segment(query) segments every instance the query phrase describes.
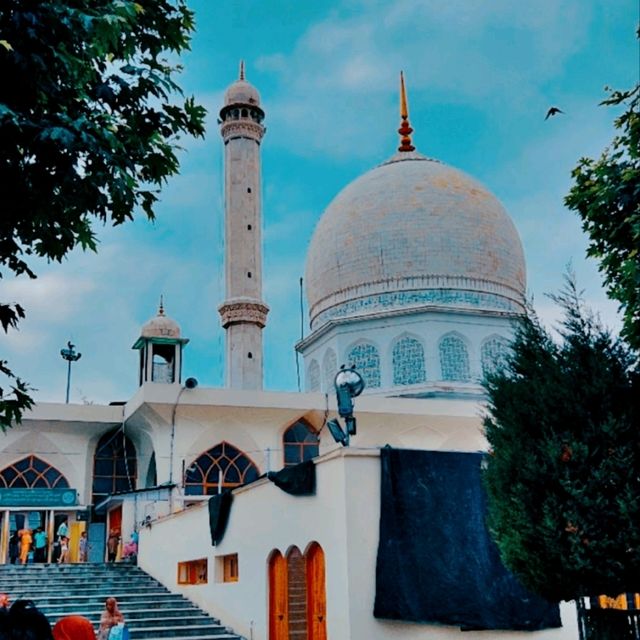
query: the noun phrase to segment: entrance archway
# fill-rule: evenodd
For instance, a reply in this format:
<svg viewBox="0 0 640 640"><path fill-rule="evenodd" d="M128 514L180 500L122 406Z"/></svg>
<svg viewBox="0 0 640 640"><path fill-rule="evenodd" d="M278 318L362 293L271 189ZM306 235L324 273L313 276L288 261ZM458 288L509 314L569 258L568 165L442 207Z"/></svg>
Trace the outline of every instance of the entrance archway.
<svg viewBox="0 0 640 640"><path fill-rule="evenodd" d="M326 586L324 553L318 542L311 542L304 556L297 546L290 547L284 558L278 549L271 553L268 563L269 607L269 640L327 640L326 621Z"/></svg>
<svg viewBox="0 0 640 640"><path fill-rule="evenodd" d="M324 552L318 543L312 542L305 555L306 565L307 614L307 634L308 640L327 640L326 623L326 588Z"/></svg>
<svg viewBox="0 0 640 640"><path fill-rule="evenodd" d="M288 640L288 594L287 561L277 549L271 555L269 562L269 640Z"/></svg>

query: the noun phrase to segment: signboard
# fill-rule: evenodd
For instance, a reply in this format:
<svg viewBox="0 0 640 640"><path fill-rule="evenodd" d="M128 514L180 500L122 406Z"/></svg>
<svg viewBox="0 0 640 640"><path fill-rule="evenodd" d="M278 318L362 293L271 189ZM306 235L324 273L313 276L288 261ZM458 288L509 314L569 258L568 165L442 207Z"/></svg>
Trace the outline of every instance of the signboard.
<svg viewBox="0 0 640 640"><path fill-rule="evenodd" d="M18 488L4 489L0 489L0 508L5 507L49 507L66 506L71 507L77 505L77 493L75 489L69 488Z"/></svg>

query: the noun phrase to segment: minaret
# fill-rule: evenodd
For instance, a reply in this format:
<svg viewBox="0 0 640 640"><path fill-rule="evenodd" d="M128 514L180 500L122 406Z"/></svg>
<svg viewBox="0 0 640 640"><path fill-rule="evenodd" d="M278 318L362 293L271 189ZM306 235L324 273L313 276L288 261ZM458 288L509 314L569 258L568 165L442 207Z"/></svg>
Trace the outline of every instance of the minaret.
<svg viewBox="0 0 640 640"><path fill-rule="evenodd" d="M226 331L226 361L225 384L228 388L259 390L263 387L263 361L262 330L266 323L268 307L262 300L262 223L260 142L266 130L262 123L264 116L257 90L245 80L244 63L240 62L239 78L227 89L220 115L221 133L225 146L225 301L219 308L222 324Z"/></svg>

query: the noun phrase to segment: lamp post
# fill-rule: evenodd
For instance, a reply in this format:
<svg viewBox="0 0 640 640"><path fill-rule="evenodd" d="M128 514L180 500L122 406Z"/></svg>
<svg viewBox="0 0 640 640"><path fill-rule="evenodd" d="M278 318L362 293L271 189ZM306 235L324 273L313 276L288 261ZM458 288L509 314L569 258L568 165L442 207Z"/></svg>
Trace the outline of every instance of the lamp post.
<svg viewBox="0 0 640 640"><path fill-rule="evenodd" d="M69 341L67 344L67 348L60 351L62 358L68 362L67 378L66 393L66 404L70 403L69 402L70 383L71 373L71 363L76 361L81 358L81 353L77 353L75 350L75 346Z"/></svg>
<svg viewBox="0 0 640 640"><path fill-rule="evenodd" d="M353 398L361 394L365 386L362 376L356 371L354 365L348 370L343 364L334 379L334 385L336 393L339 416L345 419L346 431L343 430L338 419L332 419L326 423L335 441L345 446L349 446L350 436L356 434L356 420L353 414L354 408Z"/></svg>

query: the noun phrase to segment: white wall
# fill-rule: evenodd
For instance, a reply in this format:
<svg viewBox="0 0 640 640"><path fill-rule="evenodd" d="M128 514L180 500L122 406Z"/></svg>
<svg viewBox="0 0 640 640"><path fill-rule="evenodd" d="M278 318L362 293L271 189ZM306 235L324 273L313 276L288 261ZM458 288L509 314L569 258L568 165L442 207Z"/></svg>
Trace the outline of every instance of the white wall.
<svg viewBox="0 0 640 640"><path fill-rule="evenodd" d="M297 545L303 553L311 541L318 541L325 553L327 587L327 632L331 640L381 640L391 638L405 640L450 640L457 638L472 640L488 638L546 640L578 637L572 607L563 608L564 629L533 633L503 632L462 632L457 628L376 620L372 614L375 591L375 567L378 542L380 470L378 452L341 449L323 456L317 463L317 495L307 497L291 497L264 479L236 491L226 536L215 550L210 544L207 506L203 504L153 524L152 529L141 531L140 566L172 589L180 591L239 633L257 640L267 640L268 612L267 561L272 550L278 548L284 556L291 545ZM209 560L209 581L207 585L177 586L177 562L205 558ZM214 583L214 557L237 552L239 560L239 581L235 583Z"/></svg>

